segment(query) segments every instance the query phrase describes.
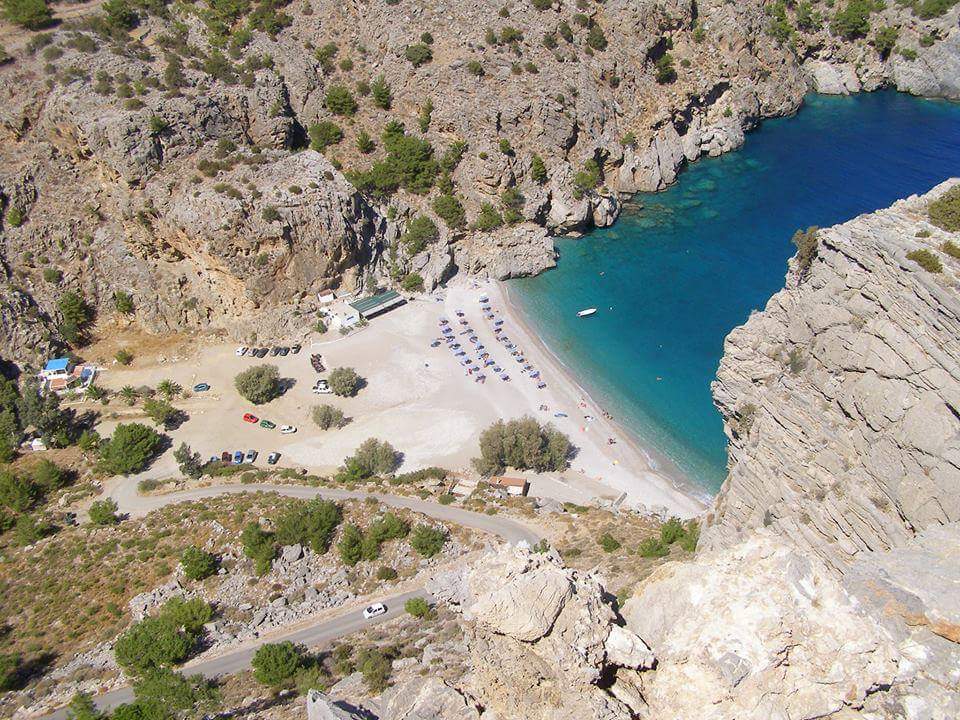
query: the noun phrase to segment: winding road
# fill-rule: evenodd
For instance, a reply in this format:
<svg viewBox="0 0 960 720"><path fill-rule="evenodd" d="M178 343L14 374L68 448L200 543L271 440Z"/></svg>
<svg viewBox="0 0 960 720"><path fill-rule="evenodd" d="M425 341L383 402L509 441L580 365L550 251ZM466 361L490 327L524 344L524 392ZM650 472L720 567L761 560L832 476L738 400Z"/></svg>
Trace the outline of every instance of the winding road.
<svg viewBox="0 0 960 720"><path fill-rule="evenodd" d="M271 492L286 496L304 499L321 498L333 500L363 500L371 497L390 507L406 509L444 521L496 535L511 543L523 541L533 545L541 538L533 529L516 520L477 513L416 498L311 486L254 484L211 486L146 497L137 493L136 483L128 479L107 493L117 502L119 512L135 519L167 505L216 497L228 493ZM326 644L374 625L391 620L403 614L405 601L416 596L433 600L423 586L402 593L378 599L388 607L387 613L371 620L364 620L361 609L354 609L339 616L292 630L279 630L220 656L188 663L181 667L185 674L197 674L212 678L237 672L247 668L257 648L264 643L288 641L309 646ZM101 710L110 710L135 698L131 687L123 687L94 697L96 704ZM68 711L65 707L45 716L43 720L66 720Z"/></svg>

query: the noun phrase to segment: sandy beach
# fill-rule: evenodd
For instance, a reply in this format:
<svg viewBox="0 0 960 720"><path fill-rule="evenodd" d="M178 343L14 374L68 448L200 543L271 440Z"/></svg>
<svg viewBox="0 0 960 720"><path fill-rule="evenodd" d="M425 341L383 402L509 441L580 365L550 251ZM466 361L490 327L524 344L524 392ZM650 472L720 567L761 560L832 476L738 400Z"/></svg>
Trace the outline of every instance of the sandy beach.
<svg viewBox="0 0 960 720"><path fill-rule="evenodd" d="M478 454L480 432L496 420L532 416L565 432L578 450L567 472L538 475L527 473L533 495L583 503L597 497L614 500L625 494L622 502L687 517L702 513L706 499L655 468L646 453L615 423L608 420L567 371L528 330L498 283L456 279L450 286L431 295L412 298L406 305L371 320L369 325L343 337L333 331L309 338L300 354L256 360L235 355L235 345L199 345L193 357L161 364L135 361L131 367L109 365L98 382L114 390L126 385L155 385L163 379L172 379L188 389L200 382L210 383L211 390L177 402L191 418L171 434L175 445L184 440L205 457L236 450L257 449L261 466L270 451L282 452L280 466L305 467L320 474L334 471L367 437L387 440L405 455L401 472L434 465L472 474L470 459ZM256 408L241 398L232 385L235 374L259 362L275 364L292 386L282 397ZM316 374L310 366L310 353L322 353L327 368L352 366L367 382L355 398L311 394ZM321 431L309 419L312 406L326 402L341 408L352 421L341 430ZM482 384L465 371L479 362L467 326L511 380L504 381L488 367ZM446 318L472 365L464 367L446 342L430 347L441 335L440 318ZM299 428L295 435L283 435L242 421L245 412ZM108 434L129 410L118 400L112 401L100 432ZM146 474L158 478L177 474L169 451ZM497 319L504 335L522 351L526 363L518 363L494 332ZM495 319L486 318L479 297L487 296ZM521 370L529 363L546 387Z"/></svg>

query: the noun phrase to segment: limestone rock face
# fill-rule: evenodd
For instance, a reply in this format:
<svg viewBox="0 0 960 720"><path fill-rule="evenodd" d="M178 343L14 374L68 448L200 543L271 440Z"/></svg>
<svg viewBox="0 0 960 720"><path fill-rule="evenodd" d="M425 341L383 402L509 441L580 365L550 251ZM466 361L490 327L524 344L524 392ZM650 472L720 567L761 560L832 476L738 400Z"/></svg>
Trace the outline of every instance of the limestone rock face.
<svg viewBox="0 0 960 720"><path fill-rule="evenodd" d="M489 553L471 567L440 576L431 583L430 592L464 614L472 673L464 681L464 688L485 710L500 717L549 718L630 718L642 702L636 692L636 671L653 665L654 657L648 646L631 631L619 626L598 578L565 568L555 553L537 554L521 548L509 546Z"/></svg>
<svg viewBox="0 0 960 720"><path fill-rule="evenodd" d="M439 678L430 677L425 679L415 679L392 687L383 694L381 720L478 720L481 714L462 694Z"/></svg>
<svg viewBox="0 0 960 720"><path fill-rule="evenodd" d="M938 250L950 235L926 221L926 205L957 181L948 181L922 197L911 197L885 209L818 232L817 252L805 269L796 258L790 263L785 289L773 296L765 308L728 336L713 392L729 438L729 473L703 531L701 548L728 547L765 525L806 553L814 554L841 572L859 553L900 547L920 531L960 520L960 305L956 287L957 261ZM945 265L944 273L927 273L905 255L918 248L937 253Z"/></svg>
<svg viewBox="0 0 960 720"><path fill-rule="evenodd" d="M843 588L823 562L803 555L763 529L729 550L702 556L694 563L671 563L656 570L622 609L628 627L651 646L657 657L656 671L641 674L642 693L647 705L643 717L709 720L715 718L761 719L774 718L819 718L860 706L871 693L897 679L899 654L892 640Z"/></svg>
<svg viewBox="0 0 960 720"><path fill-rule="evenodd" d="M364 716L358 713L354 713L343 709L336 704L325 694L316 690L309 690L307 696L307 700L306 704L307 712L307 720L359 720Z"/></svg>

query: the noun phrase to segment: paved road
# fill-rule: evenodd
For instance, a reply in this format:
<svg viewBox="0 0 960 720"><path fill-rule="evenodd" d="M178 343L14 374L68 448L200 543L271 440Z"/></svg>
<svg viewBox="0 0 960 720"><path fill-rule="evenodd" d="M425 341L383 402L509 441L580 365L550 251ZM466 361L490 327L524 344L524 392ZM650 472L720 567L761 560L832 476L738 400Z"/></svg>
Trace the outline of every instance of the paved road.
<svg viewBox="0 0 960 720"><path fill-rule="evenodd" d="M229 493L254 492L274 492L281 495L306 499L318 497L333 500L362 500L371 496L391 507L408 509L444 521L473 528L499 536L510 542L526 541L532 545L540 539L535 531L515 520L495 515L482 514L417 498L340 489L297 485L252 484L211 486L152 496L139 495L134 484L127 481L111 490L109 494L118 504L119 513L127 513L131 517L140 517L168 505L188 501L207 499Z"/></svg>
<svg viewBox="0 0 960 720"><path fill-rule="evenodd" d="M153 496L142 496L137 493L135 484L127 480L108 493L118 504L119 512L139 517L170 504L214 497L228 493L251 492L274 492L286 496L308 499L319 497L333 500L362 499L374 497L388 506L412 510L437 519L495 534L510 542L525 541L534 545L540 537L530 528L512 519L481 514L416 498L310 486L257 484L212 486ZM373 620L363 620L361 609L290 632L279 631L227 654L183 666L184 674L199 674L211 678L237 672L247 667L259 644L289 640L309 646L326 644L375 624L390 620L404 613L404 602L413 597L431 597L422 586L403 593L379 599L388 607L388 613ZM132 688L124 687L95 697L96 704L103 711L133 700ZM66 709L62 708L47 716L44 720L66 720Z"/></svg>

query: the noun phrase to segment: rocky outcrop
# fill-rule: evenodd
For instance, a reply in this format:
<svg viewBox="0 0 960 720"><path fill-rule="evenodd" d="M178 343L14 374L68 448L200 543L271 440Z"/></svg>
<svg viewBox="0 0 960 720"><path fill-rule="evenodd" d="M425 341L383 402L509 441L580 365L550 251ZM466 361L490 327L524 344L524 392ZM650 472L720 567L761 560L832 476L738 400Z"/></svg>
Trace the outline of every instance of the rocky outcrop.
<svg viewBox="0 0 960 720"><path fill-rule="evenodd" d="M338 705L328 696L318 690L309 690L306 697L307 720L361 720L365 715L344 709Z"/></svg>
<svg viewBox="0 0 960 720"><path fill-rule="evenodd" d="M641 675L643 697L647 704L644 717L765 719L770 717L817 718L861 707L868 696L897 679L899 655L896 646L872 618L868 617L821 561L804 556L763 529L729 550L701 557L694 563L671 563L656 570L622 609L629 628L650 644L657 656L656 671Z"/></svg>
<svg viewBox="0 0 960 720"><path fill-rule="evenodd" d="M429 587L432 593L463 614L471 671L460 689L484 709L482 717L522 717L534 719L601 718L610 720L630 718L640 704L633 677L638 670L653 666L654 655L640 637L620 626L598 577L565 568L556 553L537 554L513 545L488 554L472 566L436 577Z"/></svg>
<svg viewBox="0 0 960 720"><path fill-rule="evenodd" d="M381 720L477 720L481 717L478 709L461 693L439 678L431 677L424 679L414 679L392 687L383 694Z"/></svg>
<svg viewBox="0 0 960 720"><path fill-rule="evenodd" d="M791 262L785 289L773 296L764 310L728 336L713 392L729 438L729 473L702 534L702 547L729 547L758 528L768 526L804 551L818 556L841 571L858 553L900 547L918 532L960 520L960 354L960 302L955 285L959 262L938 249L952 236L926 220L926 205L956 182L950 180L924 196L902 200L891 207L818 232L815 253L807 264L795 257ZM928 273L906 255L921 248L937 254L945 266L943 273Z"/></svg>

